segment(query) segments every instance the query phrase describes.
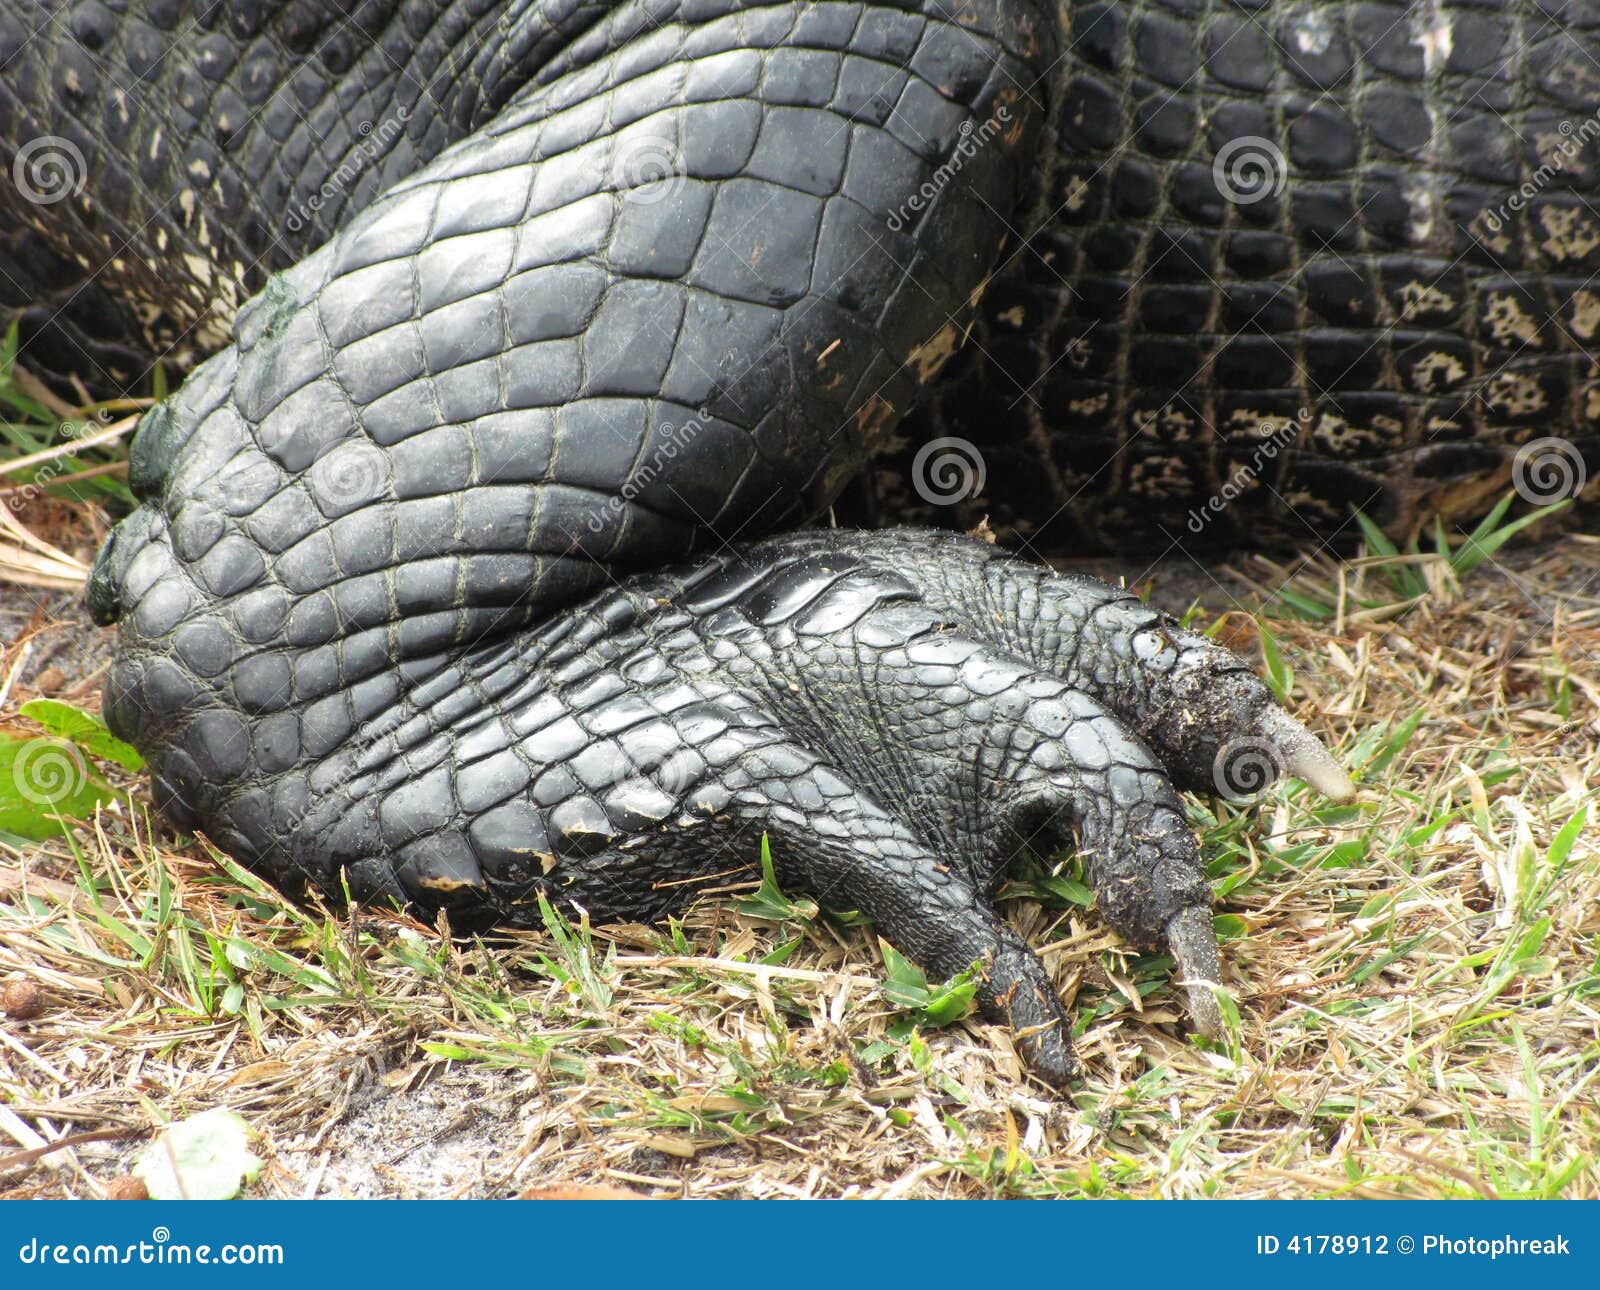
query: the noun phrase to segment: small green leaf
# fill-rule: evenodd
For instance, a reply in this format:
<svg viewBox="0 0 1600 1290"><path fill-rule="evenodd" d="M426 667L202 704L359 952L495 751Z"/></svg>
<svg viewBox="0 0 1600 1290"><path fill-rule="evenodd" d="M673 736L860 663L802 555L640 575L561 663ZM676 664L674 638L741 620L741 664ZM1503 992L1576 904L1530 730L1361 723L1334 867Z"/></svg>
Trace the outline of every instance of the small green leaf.
<svg viewBox="0 0 1600 1290"><path fill-rule="evenodd" d="M804 898L792 899L782 891L776 879L769 838L764 833L761 840L760 857L762 881L756 892L737 901L735 907L740 915L782 922L815 920L820 910L815 902Z"/></svg>
<svg viewBox="0 0 1600 1290"><path fill-rule="evenodd" d="M1331 603L1288 586L1278 588L1276 595L1277 600L1290 610L1292 615L1308 621L1320 621L1334 616L1335 606Z"/></svg>
<svg viewBox="0 0 1600 1290"><path fill-rule="evenodd" d="M441 1041L421 1041L418 1046L423 1052L448 1060L471 1060L475 1055L471 1050L460 1045Z"/></svg>
<svg viewBox="0 0 1600 1290"><path fill-rule="evenodd" d="M1219 941L1237 940L1249 934L1250 924L1244 919L1234 914L1221 914L1214 917L1214 928Z"/></svg>
<svg viewBox="0 0 1600 1290"><path fill-rule="evenodd" d="M1537 509L1502 527L1500 523L1509 508L1513 495L1508 493L1483 520L1457 551L1451 564L1459 575L1475 570L1511 538L1529 526L1570 506L1570 498Z"/></svg>
<svg viewBox="0 0 1600 1290"><path fill-rule="evenodd" d="M1085 908L1090 907L1094 901L1093 892L1083 883L1061 874L1051 874L1039 879L1039 886L1062 901Z"/></svg>
<svg viewBox="0 0 1600 1290"><path fill-rule="evenodd" d="M881 938L879 944L887 974L881 991L892 1005L911 1010L918 1025L936 1029L957 1022L970 1011L977 987L978 965L974 964L945 983L936 987L930 986L926 975L914 964Z"/></svg>
<svg viewBox="0 0 1600 1290"><path fill-rule="evenodd" d="M1258 629L1268 686L1280 702L1287 702L1293 687L1293 672L1284 660L1276 638L1265 622L1258 621Z"/></svg>
<svg viewBox="0 0 1600 1290"><path fill-rule="evenodd" d="M1486 999L1493 999L1516 978L1533 973L1542 966L1539 956L1551 925L1550 917L1542 917L1530 926L1514 946L1508 943L1499 954L1485 979L1482 996Z"/></svg>
<svg viewBox="0 0 1600 1290"><path fill-rule="evenodd" d="M90 818L98 805L115 799L114 789L91 770L80 747L64 739L45 737L23 740L0 736L0 830L33 840L44 840L61 835L61 820Z"/></svg>
<svg viewBox="0 0 1600 1290"><path fill-rule="evenodd" d="M1359 967L1351 975L1351 984L1362 984L1371 977L1394 963L1403 959L1417 946L1429 940L1435 935L1431 932L1423 932L1407 940L1401 944Z"/></svg>
<svg viewBox="0 0 1600 1290"><path fill-rule="evenodd" d="M1241 1062L1243 1053L1242 1022L1237 1003L1230 992L1220 984L1208 983L1217 1004L1223 1027L1222 1044L1229 1058L1236 1063Z"/></svg>
<svg viewBox="0 0 1600 1290"><path fill-rule="evenodd" d="M885 999L895 1006L910 1009L919 1009L926 1004L931 994L926 976L919 968L885 941L880 939L879 946L887 973L881 990Z"/></svg>
<svg viewBox="0 0 1600 1290"><path fill-rule="evenodd" d="M35 699L21 705L19 712L41 725L50 733L77 745L92 755L115 763L128 771L136 772L144 768L145 762L136 749L114 736L98 716L76 706L52 699Z"/></svg>
<svg viewBox="0 0 1600 1290"><path fill-rule="evenodd" d="M1378 557L1391 558L1398 556L1399 550L1378 525L1369 518L1358 508L1353 508L1353 516L1361 531L1365 543L1370 553Z"/></svg>
<svg viewBox="0 0 1600 1290"><path fill-rule="evenodd" d="M802 938L796 937L777 946L759 960L763 965L778 966L786 962L796 949L803 943Z"/></svg>
<svg viewBox="0 0 1600 1290"><path fill-rule="evenodd" d="M926 1005L919 1011L918 1018L921 1023L933 1028L939 1028L953 1023L965 1017L971 1009L977 988L977 972L975 964L932 992Z"/></svg>
<svg viewBox="0 0 1600 1290"><path fill-rule="evenodd" d="M1547 853L1545 862L1550 872L1558 875L1565 867L1573 847L1586 826L1587 820L1587 806L1580 806L1576 812L1562 827L1552 841Z"/></svg>
<svg viewBox="0 0 1600 1290"><path fill-rule="evenodd" d="M228 1200L238 1196L243 1186L258 1178L263 1162L249 1149L249 1125L234 1111L216 1108L168 1125L159 1137L141 1152L133 1170L145 1183L152 1200Z"/></svg>

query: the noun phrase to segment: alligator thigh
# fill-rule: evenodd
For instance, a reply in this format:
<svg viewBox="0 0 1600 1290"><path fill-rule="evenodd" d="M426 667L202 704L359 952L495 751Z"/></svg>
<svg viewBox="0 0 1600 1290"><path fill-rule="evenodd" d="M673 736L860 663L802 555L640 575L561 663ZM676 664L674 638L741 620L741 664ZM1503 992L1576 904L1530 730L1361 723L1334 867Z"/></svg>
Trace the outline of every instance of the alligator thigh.
<svg viewBox="0 0 1600 1290"><path fill-rule="evenodd" d="M98 617L121 622L121 648L105 697L109 720L150 756L158 803L177 820L207 828L279 877L316 769L377 723L415 709L412 691L464 649L527 629L630 566L654 565L713 537L768 530L823 507L953 348L1005 237L1041 107L1032 92L1052 46L1030 3L996 0L952 8L930 1L925 8L823 4L619 6L563 53L561 73L537 76L486 125L389 191L251 300L235 319L234 340L140 426L129 479L143 503L101 551L89 595Z"/></svg>

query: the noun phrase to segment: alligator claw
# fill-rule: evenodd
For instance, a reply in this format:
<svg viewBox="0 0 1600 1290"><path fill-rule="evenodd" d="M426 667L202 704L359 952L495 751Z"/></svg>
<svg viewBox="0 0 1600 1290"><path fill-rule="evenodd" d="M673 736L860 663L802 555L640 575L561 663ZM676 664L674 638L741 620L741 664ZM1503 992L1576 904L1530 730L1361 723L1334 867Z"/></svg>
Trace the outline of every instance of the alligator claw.
<svg viewBox="0 0 1600 1290"><path fill-rule="evenodd" d="M1347 802L1355 797L1356 788L1348 773L1305 726L1280 708L1271 705L1263 709L1258 719L1258 730L1281 752L1287 773L1303 781L1318 792L1336 802Z"/></svg>
<svg viewBox="0 0 1600 1290"><path fill-rule="evenodd" d="M1185 988L1190 1016L1196 1030L1207 1038L1220 1039L1223 1032L1222 1018L1215 991L1221 987L1221 961L1210 912L1206 907L1196 906L1182 910L1167 923L1167 936L1177 970L1176 982Z"/></svg>

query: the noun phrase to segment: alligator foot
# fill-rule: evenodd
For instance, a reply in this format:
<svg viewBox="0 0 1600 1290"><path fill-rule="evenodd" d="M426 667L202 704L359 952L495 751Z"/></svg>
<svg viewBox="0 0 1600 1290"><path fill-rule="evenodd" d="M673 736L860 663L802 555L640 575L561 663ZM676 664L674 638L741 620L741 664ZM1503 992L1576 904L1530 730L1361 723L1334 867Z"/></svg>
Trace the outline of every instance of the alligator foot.
<svg viewBox="0 0 1600 1290"><path fill-rule="evenodd" d="M1121 935L1143 948L1171 948L1198 1028L1215 1037L1221 1021L1213 989L1222 973L1210 915L1211 894L1177 788L1236 795L1290 772L1337 799L1354 792L1348 776L1305 728L1281 710L1242 659L1109 585L1016 561L967 538L892 533L804 535L757 547L740 567L678 602L717 608L695 616L701 638L739 692L785 735L785 758L768 751L755 796L782 875L822 901L866 911L892 943L940 976L980 964L979 1001L986 1017L1012 1027L1024 1058L1043 1079L1060 1088L1075 1075L1069 1022L1041 960L999 918L990 900L1006 869L1026 846L1044 854L1073 839L1088 861L1100 912ZM734 641L747 670L725 652Z"/></svg>
<svg viewBox="0 0 1600 1290"><path fill-rule="evenodd" d="M877 533L809 532L742 547L676 570L635 577L544 625L465 653L409 664L399 700L393 683L365 682L317 712L317 737L337 750L274 776L260 773L283 749L282 717L262 718L232 789L207 790L219 736L213 715L170 729L151 760L159 797L186 802L219 843L280 881L307 875L329 890L450 910L453 922L537 923L541 894L583 908L595 919L656 917L754 863L766 835L780 882L829 906L865 912L892 943L940 977L979 964L983 1013L1012 1027L1026 1061L1056 1087L1074 1076L1069 1023L1042 962L998 916L991 900L1009 864L1028 846L1044 854L1073 840L1087 858L1101 916L1138 947L1171 946L1198 1026L1215 1033L1220 966L1210 919L1210 890L1177 792L1254 790L1287 772L1338 798L1353 792L1348 777L1236 656L1101 581L1061 575L952 534L896 530ZM124 688L125 657L112 684L117 725L153 708Z"/></svg>

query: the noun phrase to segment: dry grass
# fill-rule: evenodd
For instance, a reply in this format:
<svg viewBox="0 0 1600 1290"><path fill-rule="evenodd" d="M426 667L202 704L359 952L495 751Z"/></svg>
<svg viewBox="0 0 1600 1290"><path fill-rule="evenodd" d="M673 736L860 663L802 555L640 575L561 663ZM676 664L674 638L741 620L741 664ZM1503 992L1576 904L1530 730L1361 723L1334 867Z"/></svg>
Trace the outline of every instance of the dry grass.
<svg viewBox="0 0 1600 1290"><path fill-rule="evenodd" d="M1346 598L1327 622L1273 624L1279 652L1293 668L1293 703L1361 772L1360 802L1337 808L1282 787L1247 809L1197 802L1239 1009L1234 1042L1210 1051L1187 1038L1165 960L1127 954L1067 883L1018 882L1007 909L1045 958L1079 1020L1087 1079L1061 1101L1026 1079L1004 1033L974 1019L924 1032L882 995L885 966L871 930L768 894L700 906L672 929L572 927L466 944L393 914L300 912L198 843L150 825L143 788L52 842L0 846L0 977L42 986L44 1011L32 1020L0 1019L0 1158L0 1192L100 1196L153 1125L219 1105L246 1116L268 1161L260 1195L507 1195L531 1188L610 1184L660 1196L1599 1196L1600 857L1593 820L1600 772L1600 600L1600 543L1571 536L1480 570L1462 588L1432 567L1440 595L1397 619L1351 607L1367 573L1344 573ZM25 732L15 706L35 692L11 651L0 729ZM1255 652L1257 619L1233 612L1221 629ZM43 632L84 628L35 615ZM27 1153L74 1134L78 1145Z"/></svg>

